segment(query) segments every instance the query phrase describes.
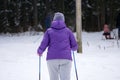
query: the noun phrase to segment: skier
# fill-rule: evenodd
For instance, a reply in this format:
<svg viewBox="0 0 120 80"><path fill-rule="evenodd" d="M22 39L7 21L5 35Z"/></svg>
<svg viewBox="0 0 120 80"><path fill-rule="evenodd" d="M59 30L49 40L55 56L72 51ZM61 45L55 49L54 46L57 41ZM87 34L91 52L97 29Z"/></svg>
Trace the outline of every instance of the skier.
<svg viewBox="0 0 120 80"><path fill-rule="evenodd" d="M111 38L110 30L108 25L106 23L104 26L103 32L104 31L103 35L104 35L106 39L113 39L115 38Z"/></svg>
<svg viewBox="0 0 120 80"><path fill-rule="evenodd" d="M120 12L117 17L116 24L117 29L118 27L118 39L120 39Z"/></svg>
<svg viewBox="0 0 120 80"><path fill-rule="evenodd" d="M45 24L46 30L50 27L51 23L51 13L48 13L45 18Z"/></svg>
<svg viewBox="0 0 120 80"><path fill-rule="evenodd" d="M70 80L70 79L72 60L71 50L75 51L76 49L77 51L78 46L74 36L71 30L66 27L64 15L63 13L58 12L56 13L55 14L53 20L51 24L51 27L48 29L47 30L44 35L43 39L40 46L39 47L37 52L40 57L41 57L46 48L48 47L47 58L46 57L47 61L47 64L50 77L50 80Z"/></svg>

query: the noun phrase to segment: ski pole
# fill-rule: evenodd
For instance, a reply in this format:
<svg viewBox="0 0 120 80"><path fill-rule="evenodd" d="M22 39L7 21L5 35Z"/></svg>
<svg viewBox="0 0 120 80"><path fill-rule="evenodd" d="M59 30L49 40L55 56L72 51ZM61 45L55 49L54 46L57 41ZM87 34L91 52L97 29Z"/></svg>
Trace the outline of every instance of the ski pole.
<svg viewBox="0 0 120 80"><path fill-rule="evenodd" d="M41 56L39 56L39 80L41 80Z"/></svg>
<svg viewBox="0 0 120 80"><path fill-rule="evenodd" d="M75 57L74 52L73 50L73 54L74 66L76 75L76 79L78 80L78 75L77 70Z"/></svg>

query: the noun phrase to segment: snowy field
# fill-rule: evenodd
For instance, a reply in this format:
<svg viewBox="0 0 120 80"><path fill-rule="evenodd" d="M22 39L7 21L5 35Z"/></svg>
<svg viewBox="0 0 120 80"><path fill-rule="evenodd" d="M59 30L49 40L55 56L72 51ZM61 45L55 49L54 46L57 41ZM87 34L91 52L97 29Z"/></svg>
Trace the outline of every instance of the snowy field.
<svg viewBox="0 0 120 80"><path fill-rule="evenodd" d="M39 68L39 58L36 53L36 51L38 47L43 36L43 33L40 33L34 36L32 32L31 34L33 35L29 35L30 33L28 32L24 33L11 35L9 34L3 35L5 34L2 34L0 36L0 80L38 80ZM81 54L75 54L77 66L79 80L120 80L120 48L118 48L117 41L118 40L102 40L102 32L98 32L90 33L84 32L82 33L83 53ZM42 55L41 72L41 80L49 80L49 76L46 64L46 58L45 60L46 55L46 51L45 50L43 57ZM76 80L75 72L74 69L74 65L72 68L71 76L71 80ZM119 43L120 45L120 41L119 39ZM38 39L39 37L39 40L35 40Z"/></svg>

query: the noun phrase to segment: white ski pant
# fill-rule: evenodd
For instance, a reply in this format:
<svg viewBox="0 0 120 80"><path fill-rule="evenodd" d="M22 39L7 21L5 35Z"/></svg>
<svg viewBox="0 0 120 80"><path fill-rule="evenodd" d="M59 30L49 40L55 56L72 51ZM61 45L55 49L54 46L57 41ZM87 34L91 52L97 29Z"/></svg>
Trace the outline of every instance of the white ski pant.
<svg viewBox="0 0 120 80"><path fill-rule="evenodd" d="M71 72L72 61L71 60L63 59L55 59L53 60L47 60L48 69L50 77L50 80L70 80L70 76Z"/></svg>

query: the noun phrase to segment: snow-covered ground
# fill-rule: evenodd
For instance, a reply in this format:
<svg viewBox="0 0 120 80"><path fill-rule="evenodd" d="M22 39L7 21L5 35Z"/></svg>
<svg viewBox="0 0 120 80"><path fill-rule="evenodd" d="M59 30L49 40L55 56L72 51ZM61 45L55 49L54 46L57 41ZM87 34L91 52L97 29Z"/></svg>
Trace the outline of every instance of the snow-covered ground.
<svg viewBox="0 0 120 80"><path fill-rule="evenodd" d="M43 33L39 33L38 35L32 35L34 36L29 35L29 32L25 33L23 33L14 35L6 34L8 35L1 34L0 37L0 80L38 80L39 72L39 58L36 53L36 51L38 47L43 36ZM84 32L83 31L82 36L83 54L78 54L75 52L76 61L79 80L120 80L120 48L118 48L117 44L117 40L102 40L102 32L97 32L91 33ZM46 54L46 50L42 58L41 67L41 80L49 80L49 76L46 63L46 58L45 60ZM72 67L71 80L76 80L75 72L74 70L74 66ZM35 40L38 39L39 37L39 40ZM119 42L120 44L120 39Z"/></svg>

